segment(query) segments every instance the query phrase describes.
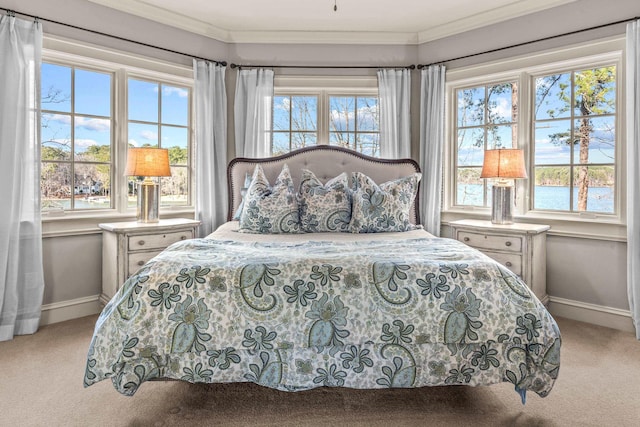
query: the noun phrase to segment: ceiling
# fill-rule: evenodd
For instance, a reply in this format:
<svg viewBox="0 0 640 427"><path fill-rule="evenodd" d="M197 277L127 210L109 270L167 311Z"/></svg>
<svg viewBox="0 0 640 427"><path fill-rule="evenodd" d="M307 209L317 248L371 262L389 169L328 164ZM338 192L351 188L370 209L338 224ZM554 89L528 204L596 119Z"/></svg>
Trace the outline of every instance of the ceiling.
<svg viewBox="0 0 640 427"><path fill-rule="evenodd" d="M320 43L419 44L571 2L575 0L340 0L148 0L87 0L95 3L229 43Z"/></svg>

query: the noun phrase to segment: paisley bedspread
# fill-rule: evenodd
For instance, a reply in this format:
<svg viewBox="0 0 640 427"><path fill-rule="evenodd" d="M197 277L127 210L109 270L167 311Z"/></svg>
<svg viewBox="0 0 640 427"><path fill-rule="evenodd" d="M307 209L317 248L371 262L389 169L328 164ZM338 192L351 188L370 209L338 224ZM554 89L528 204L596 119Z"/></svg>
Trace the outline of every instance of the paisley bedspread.
<svg viewBox="0 0 640 427"><path fill-rule="evenodd" d="M510 381L523 397L528 389L544 397L551 391L559 370L561 337L554 319L520 279L505 268L479 252L453 240L435 237L388 241L245 242L196 239L173 244L127 280L99 317L88 353L84 382L86 387L109 377L119 392L132 396L141 384L149 379L169 378L195 382L251 382L286 391L304 390L320 386L338 386L355 388L414 387L444 385L487 385Z"/></svg>

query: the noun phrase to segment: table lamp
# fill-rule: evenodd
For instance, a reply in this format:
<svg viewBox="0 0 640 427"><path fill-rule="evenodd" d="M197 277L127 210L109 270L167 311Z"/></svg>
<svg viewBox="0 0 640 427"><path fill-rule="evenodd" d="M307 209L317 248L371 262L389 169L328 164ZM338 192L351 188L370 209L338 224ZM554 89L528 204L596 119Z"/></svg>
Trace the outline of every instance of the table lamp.
<svg viewBox="0 0 640 427"><path fill-rule="evenodd" d="M480 178L493 178L497 180L492 187L492 215L491 222L495 224L513 224L513 185L512 180L517 179L527 178L523 150L519 149L494 149L484 151L484 161Z"/></svg>
<svg viewBox="0 0 640 427"><path fill-rule="evenodd" d="M153 181L150 177L156 177L171 176L168 153L168 149L152 148L148 148L129 148L128 152L126 172L126 176L133 176L144 177L143 182L138 182L137 191L137 221L147 223L158 222L159 218L159 184Z"/></svg>

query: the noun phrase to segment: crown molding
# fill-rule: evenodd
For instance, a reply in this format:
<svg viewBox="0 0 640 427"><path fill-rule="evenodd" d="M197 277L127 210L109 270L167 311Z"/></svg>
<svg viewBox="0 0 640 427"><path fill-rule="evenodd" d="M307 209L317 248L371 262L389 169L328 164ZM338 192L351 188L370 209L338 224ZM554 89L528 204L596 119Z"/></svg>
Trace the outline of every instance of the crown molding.
<svg viewBox="0 0 640 427"><path fill-rule="evenodd" d="M527 1L519 1L505 6L480 13L419 32L417 36L417 44L420 44L455 35L464 32L469 31L537 12L577 1L578 0L536 0L535 2Z"/></svg>
<svg viewBox="0 0 640 427"><path fill-rule="evenodd" d="M226 43L279 44L341 44L396 45L417 45L518 17L550 8L573 2L578 0L538 0L534 1L520 0L498 8L417 32L336 31L239 31L223 28L165 9L151 5L139 0L87 0L97 4L190 32L208 37Z"/></svg>

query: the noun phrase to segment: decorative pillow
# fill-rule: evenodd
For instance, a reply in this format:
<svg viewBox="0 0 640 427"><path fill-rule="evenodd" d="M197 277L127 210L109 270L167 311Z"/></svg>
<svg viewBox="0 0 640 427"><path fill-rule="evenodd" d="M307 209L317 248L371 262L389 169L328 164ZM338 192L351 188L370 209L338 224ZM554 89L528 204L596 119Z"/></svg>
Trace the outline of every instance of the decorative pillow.
<svg viewBox="0 0 640 427"><path fill-rule="evenodd" d="M300 221L302 230L306 232L348 232L351 216L351 197L348 185L348 177L344 172L323 185L311 170L303 169L300 186L299 197Z"/></svg>
<svg viewBox="0 0 640 427"><path fill-rule="evenodd" d="M409 231L420 227L410 223L410 210L416 195L421 174L417 173L378 185L369 177L359 172L355 172L353 176L353 201L352 216L350 224L350 231L354 233L364 233Z"/></svg>
<svg viewBox="0 0 640 427"><path fill-rule="evenodd" d="M258 164L255 168L247 193L244 200L244 205L240 217L239 229L243 232L267 234L292 233L300 232L298 205L292 179L288 166L284 165L273 187L271 187L265 175L262 167Z"/></svg>
<svg viewBox="0 0 640 427"><path fill-rule="evenodd" d="M237 208L232 218L234 220L239 220L243 207L245 199L246 194L251 183L252 178L251 174L247 173L246 173L245 177L245 181L243 186L241 189L240 193L242 198L240 203Z"/></svg>

